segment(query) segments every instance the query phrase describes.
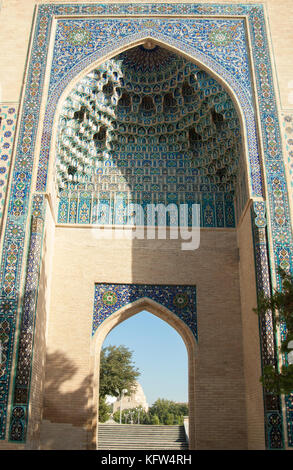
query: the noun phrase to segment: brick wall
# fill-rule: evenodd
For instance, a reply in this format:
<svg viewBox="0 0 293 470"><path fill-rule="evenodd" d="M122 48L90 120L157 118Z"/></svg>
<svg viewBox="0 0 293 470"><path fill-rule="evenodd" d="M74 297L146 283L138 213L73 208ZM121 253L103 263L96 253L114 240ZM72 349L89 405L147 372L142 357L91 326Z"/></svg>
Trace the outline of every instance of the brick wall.
<svg viewBox="0 0 293 470"><path fill-rule="evenodd" d="M47 354L44 419L57 423L69 423L73 425L86 427L90 415L91 379L90 359L91 341L91 324L94 295L94 283L101 282L167 284L193 284L197 286L198 306L198 329L199 337L195 376L191 370L189 380L195 381L195 401L190 404L195 407L197 449L247 449L245 388L244 383L239 277L238 270L239 256L235 230L202 230L200 248L194 251L181 251L180 240L137 240L132 242L124 240L98 240L91 229L57 227L56 232L52 282L52 293L47 342Z"/></svg>

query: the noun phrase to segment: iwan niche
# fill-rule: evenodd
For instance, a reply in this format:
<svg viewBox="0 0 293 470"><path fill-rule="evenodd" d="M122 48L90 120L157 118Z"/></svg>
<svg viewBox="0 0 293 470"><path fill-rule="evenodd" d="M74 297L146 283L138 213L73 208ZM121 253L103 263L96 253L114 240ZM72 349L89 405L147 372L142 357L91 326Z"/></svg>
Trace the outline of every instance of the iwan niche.
<svg viewBox="0 0 293 470"><path fill-rule="evenodd" d="M105 62L93 70L78 83L65 100L60 116L57 144L57 190L60 197L58 216L58 223L141 225L147 225L147 211L144 211L144 220L130 210L132 204L139 204L144 208L149 204L188 204L190 226L192 204L201 204L201 227L234 227L247 199L247 189L241 151L241 133L239 120L232 100L221 84L195 64L166 49L147 41L145 45L132 48Z"/></svg>

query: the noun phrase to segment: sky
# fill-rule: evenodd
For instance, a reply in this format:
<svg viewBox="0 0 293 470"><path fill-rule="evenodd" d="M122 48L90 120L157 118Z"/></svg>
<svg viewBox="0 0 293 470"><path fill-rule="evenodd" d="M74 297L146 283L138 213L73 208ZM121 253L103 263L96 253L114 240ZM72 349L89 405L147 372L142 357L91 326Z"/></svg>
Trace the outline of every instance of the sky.
<svg viewBox="0 0 293 470"><path fill-rule="evenodd" d="M165 322L154 315L147 312L143 311L120 324L109 333L104 342L103 346L115 345L116 346L123 345L133 351L133 362L141 373L137 380L141 385L145 394L149 406L159 398L163 398L179 402L188 402L188 366L187 351L183 341L178 333L170 326Z"/></svg>

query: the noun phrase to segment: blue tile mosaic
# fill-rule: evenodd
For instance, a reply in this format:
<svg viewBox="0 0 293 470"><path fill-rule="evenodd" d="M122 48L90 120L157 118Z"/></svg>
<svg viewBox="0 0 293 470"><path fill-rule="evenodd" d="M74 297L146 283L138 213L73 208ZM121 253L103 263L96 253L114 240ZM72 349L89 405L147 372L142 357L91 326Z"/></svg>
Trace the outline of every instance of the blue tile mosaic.
<svg viewBox="0 0 293 470"><path fill-rule="evenodd" d="M271 287L268 250L266 227L267 225L265 202L253 202L251 210L251 215L253 231L255 266L257 289L257 295L263 294L267 296L271 295ZM265 414L266 430L265 438L266 440L266 447L272 449L280 449L284 448L284 441L282 427L282 410L280 397L269 393L263 388L263 394ZM267 312L264 317L259 316L259 324L262 368L268 365L276 365L277 359L274 328L274 321L272 312Z"/></svg>
<svg viewBox="0 0 293 470"><path fill-rule="evenodd" d="M119 284L101 283L95 285L94 306L92 332L93 336L101 323L116 311L136 301L144 298L148 298L165 307L180 318L190 329L197 340L196 292L196 287L186 285L157 285L135 284Z"/></svg>

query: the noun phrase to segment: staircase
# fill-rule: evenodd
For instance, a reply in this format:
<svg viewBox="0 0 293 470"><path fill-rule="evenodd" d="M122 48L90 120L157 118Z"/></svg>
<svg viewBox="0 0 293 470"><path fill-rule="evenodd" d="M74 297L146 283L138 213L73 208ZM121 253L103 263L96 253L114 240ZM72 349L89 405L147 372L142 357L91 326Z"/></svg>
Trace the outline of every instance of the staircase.
<svg viewBox="0 0 293 470"><path fill-rule="evenodd" d="M185 433L184 426L151 425L103 424L99 424L98 429L98 449L103 450L143 450L147 449L164 450L184 450L188 449L188 445Z"/></svg>

